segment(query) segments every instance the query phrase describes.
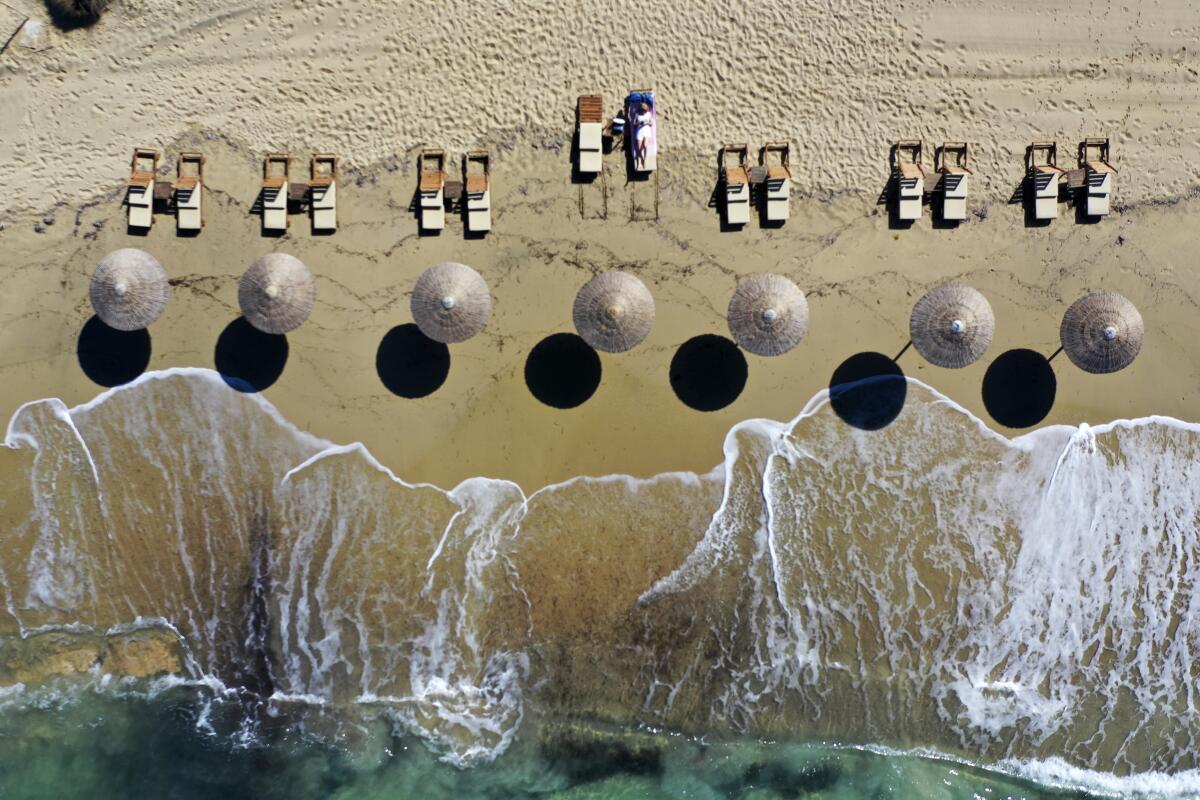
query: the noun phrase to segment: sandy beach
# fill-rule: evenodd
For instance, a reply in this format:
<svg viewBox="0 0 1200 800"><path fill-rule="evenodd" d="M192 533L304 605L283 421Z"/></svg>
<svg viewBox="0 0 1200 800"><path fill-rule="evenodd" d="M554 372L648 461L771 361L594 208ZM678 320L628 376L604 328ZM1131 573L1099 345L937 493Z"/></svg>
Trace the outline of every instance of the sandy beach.
<svg viewBox="0 0 1200 800"><path fill-rule="evenodd" d="M11 44L0 63L0 99L9 110L0 142L0 177L9 192L0 215L7 288L0 304L4 409L46 395L77 404L99 392L75 358L79 334L90 315L86 282L100 257L117 247L140 246L159 258L176 284L168 312L152 329L151 368L213 365L217 337L236 316L236 279L254 257L279 249L304 259L318 278L318 301L310 323L290 336L286 369L265 394L291 421L335 442L362 440L399 475L449 486L472 474L508 477L530 488L578 474L708 469L719 461L722 435L741 418L791 419L846 357L866 349L893 355L905 344L909 309L921 292L947 279L963 280L985 292L997 313L997 338L985 360L960 372L931 367L910 350L899 365L986 419L979 391L988 361L1011 347L1054 352L1060 314L1079 293L1100 289L1123 292L1139 306L1148 324L1144 352L1131 369L1111 377L1088 376L1057 358L1058 396L1047 423L1095 422L1158 413L1194 418L1187 394L1197 375L1186 349L1200 327L1187 242L1199 166L1197 53L1186 48L1197 27L1183 2L1127 11L1114 2L1081 14L1067 2L939 11L921 2L887 23L865 3L841 3L831 12L772 3L733 13L701 5L665 21L672 4L586 4L552 15L530 9L486 10L470 4L394 15L383 4L243 5L223 1L187 14L153 4L117 5L95 28L48 32L49 49L36 52ZM749 380L738 400L715 414L696 412L679 403L668 382L669 361L682 342L701 334L728 335L723 312L739 276L764 271L785 273L809 293L812 330L800 347L780 359L749 358ZM647 342L631 354L602 357L603 383L584 406L564 412L531 398L522 376L527 354L544 336L569 330L572 295L593 273L616 267L639 274L653 289L659 316ZM418 273L441 259L477 267L493 289L496 310L484 336L451 348L451 372L438 392L416 401L389 394L375 370L376 351L388 330L410 322L408 295ZM649 220L653 185L627 182L619 156L608 156L608 219L599 219L599 187L584 186L584 219L569 167L574 95L601 90L611 112L625 89L654 84L663 108L659 220ZM1030 139L1058 139L1068 161L1079 138L1109 134L1118 165L1117 213L1095 225L1076 225L1069 209L1048 228L1025 228L1020 206L1007 203L1022 177L1021 153ZM971 220L956 230L934 229L927 217L910 230L891 230L878 198L887 178L886 151L893 138L967 139L975 159ZM411 203L418 145L489 146L494 154L494 232L483 240L467 240L457 219L439 237L419 237ZM784 228L722 232L711 200L719 141L791 139L796 189L792 218ZM253 206L261 155L266 148L342 155L341 229L334 236L313 238L302 215L280 240L261 236ZM198 238L178 238L167 215L144 238L125 233L122 188L134 144L161 148L167 173L179 149L200 149L209 157L207 226ZM622 15L645 20L631 38L618 33Z"/></svg>

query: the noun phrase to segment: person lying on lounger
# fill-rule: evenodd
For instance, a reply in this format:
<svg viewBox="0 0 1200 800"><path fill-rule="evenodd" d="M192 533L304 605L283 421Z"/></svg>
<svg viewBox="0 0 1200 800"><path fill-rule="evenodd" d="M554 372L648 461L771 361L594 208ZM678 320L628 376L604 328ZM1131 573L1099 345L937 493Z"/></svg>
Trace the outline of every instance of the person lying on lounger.
<svg viewBox="0 0 1200 800"><path fill-rule="evenodd" d="M653 134L652 130L654 119L649 106L646 102L641 102L633 120L635 132L634 147L635 159L640 169L644 169L650 139Z"/></svg>

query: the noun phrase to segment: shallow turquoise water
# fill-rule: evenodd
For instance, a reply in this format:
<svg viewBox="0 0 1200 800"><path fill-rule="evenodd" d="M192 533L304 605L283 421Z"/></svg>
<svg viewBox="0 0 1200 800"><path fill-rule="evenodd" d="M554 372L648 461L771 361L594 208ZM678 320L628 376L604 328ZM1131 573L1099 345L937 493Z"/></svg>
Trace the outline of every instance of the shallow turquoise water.
<svg viewBox="0 0 1200 800"><path fill-rule="evenodd" d="M643 732L592 739L537 734L538 725L529 725L511 749L494 762L463 770L445 764L424 746L380 727L363 730L334 746L265 711L236 701L212 703L207 691L181 687L154 696L120 696L91 690L12 703L0 711L0 797L27 800L70 797L107 798L339 798L497 798L594 798L680 798L764 800L779 798L851 798L892 799L1154 797L1167 795L1047 787L1028 780L943 759L821 743L708 742Z"/></svg>

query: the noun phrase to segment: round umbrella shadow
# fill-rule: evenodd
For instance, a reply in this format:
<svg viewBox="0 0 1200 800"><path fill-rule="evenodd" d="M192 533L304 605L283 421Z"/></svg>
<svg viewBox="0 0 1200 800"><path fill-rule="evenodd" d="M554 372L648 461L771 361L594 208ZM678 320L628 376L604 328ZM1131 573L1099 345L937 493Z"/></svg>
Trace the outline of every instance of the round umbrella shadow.
<svg viewBox="0 0 1200 800"><path fill-rule="evenodd" d="M690 338L680 346L672 359L669 372L671 386L678 398L689 407L701 411L715 411L727 407L739 397L747 382L748 368L744 355L734 341L711 333Z"/></svg>
<svg viewBox="0 0 1200 800"><path fill-rule="evenodd" d="M130 382L144 372L149 363L151 352L151 339L147 330L121 331L108 326L97 316L92 316L81 329L77 341L77 357L81 368L87 377L99 386L112 387Z"/></svg>
<svg viewBox="0 0 1200 800"><path fill-rule="evenodd" d="M568 333L557 333L544 338L530 352L526 360L524 373L526 385L537 400L551 407L562 409L574 408L586 402L598 388L601 377L601 364L599 356L579 335Z"/></svg>
<svg viewBox="0 0 1200 800"><path fill-rule="evenodd" d="M907 393L907 381L902 370L894 360L879 352L860 352L847 359L836 368L830 380L829 391L830 403L837 415L845 422L853 427L870 431L880 430L894 421L903 408Z"/></svg>
<svg viewBox="0 0 1200 800"><path fill-rule="evenodd" d="M256 329L243 317L238 317L223 330L217 341L214 357L216 369L228 385L238 391L248 393L260 392L274 384L282 373L287 361L289 349L286 336L282 334L269 334Z"/></svg>
<svg viewBox="0 0 1200 800"><path fill-rule="evenodd" d="M413 399L428 396L441 387L447 378L450 367L450 353L447 345L433 340L423 334L414 322L395 326L385 334L378 347L376 357L376 371L381 381L388 390L398 396Z"/></svg>
<svg viewBox="0 0 1200 800"><path fill-rule="evenodd" d="M997 423L1010 428L1027 428L1039 423L1047 416L1055 401L1057 384L1056 377L1048 359L1040 353L1027 349L1013 349L1003 353L989 365L982 382L982 399L989 414Z"/></svg>

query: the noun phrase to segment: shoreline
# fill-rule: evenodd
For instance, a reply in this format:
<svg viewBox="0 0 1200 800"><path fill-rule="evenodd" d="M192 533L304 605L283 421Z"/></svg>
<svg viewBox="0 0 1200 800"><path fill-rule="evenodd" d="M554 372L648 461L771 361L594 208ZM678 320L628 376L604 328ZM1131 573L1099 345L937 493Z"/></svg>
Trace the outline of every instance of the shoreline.
<svg viewBox="0 0 1200 800"><path fill-rule="evenodd" d="M317 277L318 299L310 321L288 336L286 363L263 393L293 424L333 441L364 441L381 461L407 480L453 486L468 476L491 475L538 487L581 474L703 472L719 461L723 435L743 418L791 419L852 354L876 350L890 357L905 345L911 304L925 291L946 280L960 280L984 292L997 315L997 336L982 360L960 371L932 367L910 350L898 365L993 425L979 391L989 363L1007 350L1029 347L1047 356L1057 349L1060 315L1079 294L1101 289L1125 293L1141 311L1148 327L1143 351L1130 368L1110 376L1087 376L1061 357L1053 362L1058 397L1042 425L1092 423L1159 414L1185 420L1194 416L1188 390L1200 380L1186 344L1200 333L1200 277L1177 257L1189 248L1186 220L1200 211L1200 198L1117 213L1095 226L1062 219L1045 228L1020 228L1020 212L1005 205L954 229L889 230L886 215L852 197L830 202L794 199L791 219L783 228L722 232L699 175L677 175L665 156L659 222L628 222L621 214L643 202L647 184L611 185L609 220L580 219L577 188L563 176L563 153L496 153L494 231L485 239L465 239L456 220L439 236L420 236L410 211L415 163L349 181L339 193L342 228L332 236L312 236L304 217L293 215L284 238L263 238L249 209L258 187L252 152L195 134L170 149L202 148L209 156L207 225L198 238L177 238L171 217L160 217L147 236L127 236L118 191L35 233L33 217L0 232L8 256L9 292L0 301L2 360L0 414L38 397L60 396L69 406L84 402L104 390L85 375L76 351L91 313L86 286L100 257L118 247L137 246L159 257L174 285L165 316L149 329L149 369L214 365L214 348L237 320L236 280L255 257L279 249L301 258ZM732 403L714 412L694 411L677 398L668 377L679 348L696 336L729 337L724 310L740 276L763 272L784 273L806 291L811 311L810 332L793 352L771 359L746 355L746 386ZM649 285L658 314L648 339L628 354L600 354L600 383L586 403L563 411L533 397L524 375L528 356L547 336L574 332L570 314L575 292L594 274L609 269L629 270ZM407 302L417 274L443 259L463 261L481 271L495 299L492 318L481 336L449 348L449 369L441 386L424 397L392 394L377 367L389 360L384 335L411 323Z"/></svg>

